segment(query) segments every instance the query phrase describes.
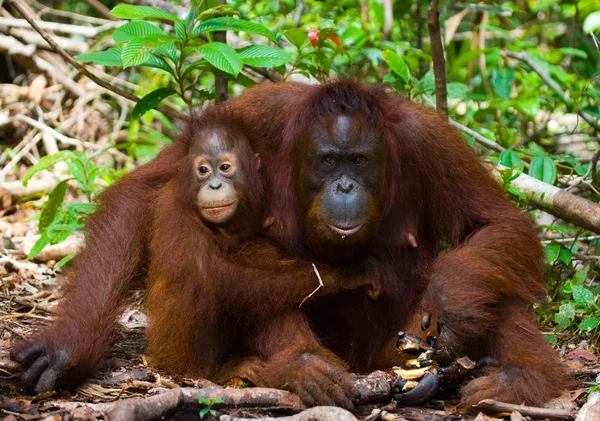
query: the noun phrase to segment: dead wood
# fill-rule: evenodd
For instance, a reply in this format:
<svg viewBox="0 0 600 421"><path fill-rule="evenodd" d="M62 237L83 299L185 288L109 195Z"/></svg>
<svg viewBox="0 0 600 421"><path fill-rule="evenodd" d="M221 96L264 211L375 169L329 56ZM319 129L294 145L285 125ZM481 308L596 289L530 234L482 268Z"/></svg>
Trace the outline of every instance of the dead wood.
<svg viewBox="0 0 600 421"><path fill-rule="evenodd" d="M511 413L516 411L523 415L536 418L558 420L575 420L574 414L570 410L560 409L543 408L512 404L503 402L499 402L491 399L486 399L474 406L474 409L489 412L507 412Z"/></svg>
<svg viewBox="0 0 600 421"><path fill-rule="evenodd" d="M227 407L282 407L305 408L297 395L282 390L263 388L232 389L214 388L197 389L193 388L179 388L169 390L161 394L145 398L136 398L123 400L108 404L94 405L94 409L104 412L111 421L127 421L131 420L142 421L159 419L182 405L198 405L199 398L211 401L222 399L224 403L215 403L212 407L216 409Z"/></svg>
<svg viewBox="0 0 600 421"><path fill-rule="evenodd" d="M295 415L283 417L270 417L260 418L260 421L357 421L357 418L353 414L346 410L338 407L326 406L318 406L303 411ZM256 420L256 418L242 418L231 415L221 415L219 419L221 421L245 421Z"/></svg>

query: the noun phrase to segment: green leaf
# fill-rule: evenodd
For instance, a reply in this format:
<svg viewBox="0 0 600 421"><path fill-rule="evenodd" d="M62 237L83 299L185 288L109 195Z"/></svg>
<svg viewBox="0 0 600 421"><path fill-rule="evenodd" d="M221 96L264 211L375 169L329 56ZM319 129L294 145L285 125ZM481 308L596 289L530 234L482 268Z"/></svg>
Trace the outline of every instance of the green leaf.
<svg viewBox="0 0 600 421"><path fill-rule="evenodd" d="M381 53L384 59L387 63L391 70L402 79L405 83L409 81L409 70L408 66L404 60L397 54L393 51L389 50L386 50Z"/></svg>
<svg viewBox="0 0 600 421"><path fill-rule="evenodd" d="M308 37L306 31L298 28L294 28L286 31L283 34L288 41L298 49L301 49L303 45L305 45L308 41Z"/></svg>
<svg viewBox="0 0 600 421"><path fill-rule="evenodd" d="M27 256L27 260L31 260L41 252L45 246L49 244L50 242L48 231L44 231L34 245Z"/></svg>
<svg viewBox="0 0 600 421"><path fill-rule="evenodd" d="M517 102L518 107L526 114L532 117L536 117L540 109L540 104L538 98L527 98L529 99L520 100L520 98Z"/></svg>
<svg viewBox="0 0 600 421"><path fill-rule="evenodd" d="M140 117L145 113L155 107L164 99L178 92L171 88L160 88L144 96L135 106L132 112L132 118L136 119Z"/></svg>
<svg viewBox="0 0 600 421"><path fill-rule="evenodd" d="M139 64L139 66L144 67L150 67L159 69L165 71L174 76L175 76L175 71L164 58L151 54L147 60Z"/></svg>
<svg viewBox="0 0 600 421"><path fill-rule="evenodd" d="M210 410L210 407L204 407L206 408L202 408L199 413L200 418L202 419L207 415Z"/></svg>
<svg viewBox="0 0 600 421"><path fill-rule="evenodd" d="M467 97L468 89L467 85L462 83L448 83L447 86L447 90L448 98L454 99L458 98L459 99L464 99Z"/></svg>
<svg viewBox="0 0 600 421"><path fill-rule="evenodd" d="M554 334L545 334L544 336L547 341L552 345L556 345L557 343L557 336Z"/></svg>
<svg viewBox="0 0 600 421"><path fill-rule="evenodd" d="M82 54L75 56L75 59L84 63L96 63L101 65L110 66L122 66L122 62L121 58L122 48L111 48L105 51L90 53Z"/></svg>
<svg viewBox="0 0 600 421"><path fill-rule="evenodd" d="M585 268L578 271L573 275L572 282L577 285L582 285L585 283L589 269L589 266L586 266Z"/></svg>
<svg viewBox="0 0 600 421"><path fill-rule="evenodd" d="M155 53L158 54L165 56L170 59L173 63L177 63L178 59L177 53L177 49L175 45L175 43L168 43L157 47L156 46Z"/></svg>
<svg viewBox="0 0 600 421"><path fill-rule="evenodd" d="M564 48L558 48L557 50L566 55L569 55L580 58L584 60L588 58L588 55L586 51L580 49L567 47L562 47Z"/></svg>
<svg viewBox="0 0 600 421"><path fill-rule="evenodd" d="M206 10L200 13L199 16L200 21L205 21L209 19L218 17L239 15L239 12L232 7L226 4L223 4Z"/></svg>
<svg viewBox="0 0 600 421"><path fill-rule="evenodd" d="M585 305L589 305L593 303L594 299L594 295L590 290L583 286L577 285L572 285L573 295L573 299L579 304Z"/></svg>
<svg viewBox="0 0 600 421"><path fill-rule="evenodd" d="M118 18L127 19L160 19L178 22L182 22L182 20L176 16L168 12L153 7L125 4L119 4L113 8L110 13Z"/></svg>
<svg viewBox="0 0 600 421"><path fill-rule="evenodd" d="M97 205L96 203L86 202L78 202L74 203L68 203L64 204L64 207L70 211L74 211L78 213L81 213L90 215L94 213L97 209Z"/></svg>
<svg viewBox="0 0 600 421"><path fill-rule="evenodd" d="M569 265L571 263L573 254L571 250L571 249L562 246L559 254L559 258L565 265Z"/></svg>
<svg viewBox="0 0 600 421"><path fill-rule="evenodd" d="M231 17L221 17L208 20L200 24L191 32L190 37L195 36L203 32L209 32L229 30L253 33L264 36L270 40L275 42L276 40L273 32L263 25L258 23L245 20L238 19Z"/></svg>
<svg viewBox="0 0 600 421"><path fill-rule="evenodd" d="M515 74L513 69L509 68L503 68L501 69L497 69L493 71L493 75L492 82L494 89L495 93L503 99L507 101L510 97L511 90L512 88L511 84L515 79Z"/></svg>
<svg viewBox="0 0 600 421"><path fill-rule="evenodd" d="M522 172L524 168L524 163L515 151L507 149L500 153L500 163L505 166L511 168L516 168Z"/></svg>
<svg viewBox="0 0 600 421"><path fill-rule="evenodd" d="M84 162L78 159L74 159L67 162L67 166L68 166L71 173L74 177L78 185L81 190L85 191L86 188L87 180L85 169Z"/></svg>
<svg viewBox="0 0 600 421"><path fill-rule="evenodd" d="M55 270L56 270L62 267L73 259L76 255L77 254L69 254L61 259L59 262L57 262L53 268Z"/></svg>
<svg viewBox="0 0 600 421"><path fill-rule="evenodd" d="M218 69L230 74L237 76L243 67L243 64L236 52L232 47L226 44L218 42L213 42L200 46L197 50L202 53L207 61Z"/></svg>
<svg viewBox="0 0 600 421"><path fill-rule="evenodd" d="M51 155L43 156L37 164L29 168L22 180L23 185L26 186L31 177L38 172L45 170L51 167L55 164L59 162L77 158L73 152L68 150L64 150Z"/></svg>
<svg viewBox="0 0 600 421"><path fill-rule="evenodd" d="M545 246L544 250L547 262L552 265L558 258L560 253L561 245L557 243L553 243L546 246Z"/></svg>
<svg viewBox="0 0 600 421"><path fill-rule="evenodd" d="M531 176L539 180L549 184L554 184L556 180L557 174L557 170L556 165L552 159L544 156L545 157L536 157L531 161L528 173Z"/></svg>
<svg viewBox="0 0 600 421"><path fill-rule="evenodd" d="M175 25L175 32L179 40L184 41L186 38L186 26L184 23L176 22Z"/></svg>
<svg viewBox="0 0 600 421"><path fill-rule="evenodd" d="M600 11L595 11L597 12L590 13L586 18L583 25L583 31L584 33L588 33L596 31L600 26Z"/></svg>
<svg viewBox="0 0 600 421"><path fill-rule="evenodd" d="M151 60L152 54L151 55L152 48L144 39L140 38L134 38L127 43L122 52L121 57L123 63L123 67L126 68L131 66L135 66L148 61Z"/></svg>
<svg viewBox="0 0 600 421"><path fill-rule="evenodd" d="M120 43L129 41L135 37L139 37L143 38L147 35L153 34L158 35L166 35L162 29L157 26L147 22L141 21L132 21L118 28L114 31L112 36L115 42Z"/></svg>
<svg viewBox="0 0 600 421"><path fill-rule="evenodd" d="M575 316L575 309L572 303L564 303L566 304L562 304L559 308L559 314L560 314L567 318L571 320L573 320Z"/></svg>
<svg viewBox="0 0 600 421"><path fill-rule="evenodd" d="M241 49L236 50L243 63L247 65L259 67L266 67L270 68L275 67L289 63L291 61L291 57L283 49L261 45L252 45Z"/></svg>
<svg viewBox="0 0 600 421"><path fill-rule="evenodd" d="M591 316L581 322L578 327L580 330L588 333L595 329L598 325L600 322L600 320L593 316Z"/></svg>
<svg viewBox="0 0 600 421"><path fill-rule="evenodd" d="M58 210L60 206L63 202L66 193L68 180L62 180L52 191L48 196L48 199L40 215L38 226L38 230L40 233L44 232L47 228L54 220L56 216Z"/></svg>

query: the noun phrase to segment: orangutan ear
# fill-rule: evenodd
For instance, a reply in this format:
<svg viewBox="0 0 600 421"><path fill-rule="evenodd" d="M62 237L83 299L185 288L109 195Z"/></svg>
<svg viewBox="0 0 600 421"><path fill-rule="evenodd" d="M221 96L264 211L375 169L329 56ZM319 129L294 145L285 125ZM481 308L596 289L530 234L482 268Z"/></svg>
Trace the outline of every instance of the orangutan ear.
<svg viewBox="0 0 600 421"><path fill-rule="evenodd" d="M261 165L260 153L259 155L259 153L255 153L256 164L256 168L257 170L260 169Z"/></svg>

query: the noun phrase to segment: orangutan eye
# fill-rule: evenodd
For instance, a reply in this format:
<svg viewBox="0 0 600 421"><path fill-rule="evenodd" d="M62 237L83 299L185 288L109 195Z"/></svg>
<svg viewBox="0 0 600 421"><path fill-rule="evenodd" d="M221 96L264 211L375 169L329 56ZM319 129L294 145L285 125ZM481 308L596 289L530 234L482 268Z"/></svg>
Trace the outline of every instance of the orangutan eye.
<svg viewBox="0 0 600 421"><path fill-rule="evenodd" d="M360 155L355 157L354 157L352 161L354 165L360 165L364 164L367 160L368 159L364 156Z"/></svg>
<svg viewBox="0 0 600 421"><path fill-rule="evenodd" d="M337 160L336 159L333 155L327 155L322 158L322 162L327 165L335 165Z"/></svg>
<svg viewBox="0 0 600 421"><path fill-rule="evenodd" d="M206 174L210 172L209 168L205 166L200 166L198 169L199 173L202 174Z"/></svg>
<svg viewBox="0 0 600 421"><path fill-rule="evenodd" d="M227 163L225 163L220 166L221 171L226 172L230 170L231 169L231 165Z"/></svg>

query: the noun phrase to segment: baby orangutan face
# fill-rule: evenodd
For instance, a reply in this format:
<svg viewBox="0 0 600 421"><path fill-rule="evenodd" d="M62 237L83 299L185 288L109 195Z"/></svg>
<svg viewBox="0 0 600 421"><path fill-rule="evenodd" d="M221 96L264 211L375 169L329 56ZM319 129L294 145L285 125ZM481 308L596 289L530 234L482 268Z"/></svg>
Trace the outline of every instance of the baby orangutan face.
<svg viewBox="0 0 600 421"><path fill-rule="evenodd" d="M241 202L245 200L244 193L248 188L248 177L240 159L249 159L257 161L252 167L258 168L260 164L259 156L249 153L239 146L244 144L245 139L241 142L230 138L230 134L217 129L202 133L203 141L200 148L194 153L194 167L199 186L197 201L201 217L205 222L216 225L229 223L238 210Z"/></svg>

